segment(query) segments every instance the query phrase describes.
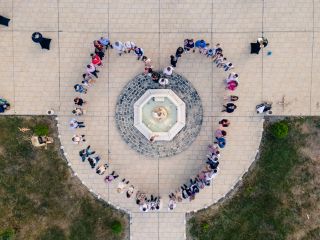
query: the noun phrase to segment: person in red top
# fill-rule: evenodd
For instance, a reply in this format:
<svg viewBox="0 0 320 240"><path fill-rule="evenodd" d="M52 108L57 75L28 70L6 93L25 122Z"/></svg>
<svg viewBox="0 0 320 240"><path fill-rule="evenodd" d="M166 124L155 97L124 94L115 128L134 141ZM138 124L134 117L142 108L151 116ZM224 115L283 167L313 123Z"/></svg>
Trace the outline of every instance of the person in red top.
<svg viewBox="0 0 320 240"><path fill-rule="evenodd" d="M91 53L93 54L89 55L92 57L92 64L94 64L96 66L102 66L102 62L100 57L96 54Z"/></svg>

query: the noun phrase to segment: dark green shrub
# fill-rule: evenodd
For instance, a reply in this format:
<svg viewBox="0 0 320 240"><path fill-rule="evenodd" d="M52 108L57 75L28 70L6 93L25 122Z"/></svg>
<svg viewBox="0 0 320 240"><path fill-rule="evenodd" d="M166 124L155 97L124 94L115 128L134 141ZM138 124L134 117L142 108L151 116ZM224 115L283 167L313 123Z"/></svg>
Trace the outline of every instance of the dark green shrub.
<svg viewBox="0 0 320 240"><path fill-rule="evenodd" d="M47 229L46 230L40 237L41 240L65 240L66 238L66 237L63 230L60 228L56 226L54 226Z"/></svg>
<svg viewBox="0 0 320 240"><path fill-rule="evenodd" d="M271 127L271 134L275 137L279 139L281 139L285 138L288 134L289 128L287 122L282 121L280 122L274 123Z"/></svg>
<svg viewBox="0 0 320 240"><path fill-rule="evenodd" d="M3 231L0 231L0 240L12 240L14 237L14 230L12 229L7 229Z"/></svg>
<svg viewBox="0 0 320 240"><path fill-rule="evenodd" d="M33 128L33 130L34 134L38 136L47 136L49 132L49 126L43 124L39 124L37 125Z"/></svg>
<svg viewBox="0 0 320 240"><path fill-rule="evenodd" d="M120 234L122 231L122 226L121 222L120 222L116 220L112 222L111 225L112 232L116 234Z"/></svg>

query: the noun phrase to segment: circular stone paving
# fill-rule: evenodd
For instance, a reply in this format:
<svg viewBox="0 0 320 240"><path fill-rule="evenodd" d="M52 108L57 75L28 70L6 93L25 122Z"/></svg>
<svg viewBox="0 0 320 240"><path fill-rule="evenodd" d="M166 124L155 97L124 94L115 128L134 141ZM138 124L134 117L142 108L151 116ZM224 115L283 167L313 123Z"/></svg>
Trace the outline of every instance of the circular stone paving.
<svg viewBox="0 0 320 240"><path fill-rule="evenodd" d="M131 148L144 155L155 157L166 157L174 155L183 151L195 140L200 131L203 119L203 111L201 101L199 95L191 83L179 74L173 73L172 76L168 77L170 83L165 88L173 91L185 104L186 117L185 121L185 125L181 130L171 141L156 141L152 143L134 126L134 105L147 90L152 89L165 89L159 83L152 81L151 77L143 74L138 75L125 86L118 99L116 107L116 123L123 139ZM163 75L160 73L162 78Z"/></svg>

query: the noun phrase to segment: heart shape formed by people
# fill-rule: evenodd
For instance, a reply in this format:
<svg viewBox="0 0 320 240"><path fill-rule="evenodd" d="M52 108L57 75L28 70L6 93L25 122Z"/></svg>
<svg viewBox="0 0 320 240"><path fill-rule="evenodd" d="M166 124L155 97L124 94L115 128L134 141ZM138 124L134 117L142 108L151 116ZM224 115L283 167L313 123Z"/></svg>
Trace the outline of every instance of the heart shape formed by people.
<svg viewBox="0 0 320 240"><path fill-rule="evenodd" d="M82 82L74 85L74 89L78 95L74 100L76 106L71 112L76 116L68 123L72 129L78 129L79 133L72 136L72 141L76 144L83 145L87 137L80 132L87 124L80 119L85 113L86 100L82 97L89 93L88 89L94 85L99 74L99 68L103 66L103 60L107 50L113 48L120 55L134 53L139 61L144 64L144 73L137 75L124 87L117 100L115 118L116 125L124 142L137 152L145 156L159 159L173 156L183 151L189 147L199 134L203 120L203 109L200 97L197 91L187 79L174 71L178 61L185 54L191 54L196 51L208 58L219 68L229 71L234 66L223 57L221 45L217 43L212 49L203 39L195 42L191 39L186 39L183 47L179 47L174 55L170 56L170 65L160 72L153 69L152 60L145 56L143 49L136 46L133 42L129 41L124 44L117 40L113 45L108 38L102 38L94 41L95 53L91 54L91 63L87 65L87 69ZM186 199L193 200L200 190L211 185L212 180L218 171L220 153L219 149L225 147L226 142L225 137L226 133L225 129L218 129L215 133L215 143L208 142L208 152L206 164L202 170L188 183L183 184L180 190L176 191L172 190L169 201L171 211L174 203L180 199ZM109 174L103 180L109 184L119 177L118 173L113 170L112 161L101 159L100 155L94 151L94 147L88 144L87 148L78 148L80 157L83 162L88 161L91 167L99 175L104 175L107 171ZM128 178L120 173L123 180L119 182L117 190L119 193L126 192L127 198L131 198L136 190L136 199L141 211L160 210L160 198L154 199L152 194L148 202L153 202L153 205L147 204L145 190L137 186L130 185ZM225 82L227 89L233 91L238 87L238 74L230 73ZM230 101L223 111L232 112L237 107ZM224 118L220 123L222 127L226 127L231 123ZM237 96L230 96L231 101L237 100Z"/></svg>

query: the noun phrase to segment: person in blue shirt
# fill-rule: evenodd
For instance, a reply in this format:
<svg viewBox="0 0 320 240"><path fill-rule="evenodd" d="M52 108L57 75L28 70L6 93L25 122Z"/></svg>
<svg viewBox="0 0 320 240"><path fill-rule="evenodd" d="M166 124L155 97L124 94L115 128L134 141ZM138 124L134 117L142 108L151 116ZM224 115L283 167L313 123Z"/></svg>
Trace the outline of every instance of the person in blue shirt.
<svg viewBox="0 0 320 240"><path fill-rule="evenodd" d="M140 57L141 59L144 53L143 49L138 47L136 47L135 46L134 51L137 56L137 60L140 60Z"/></svg>
<svg viewBox="0 0 320 240"><path fill-rule="evenodd" d="M216 142L220 148L224 148L226 144L226 139L223 137L218 137L220 138L216 138L215 144Z"/></svg>
<svg viewBox="0 0 320 240"><path fill-rule="evenodd" d="M198 48L200 51L200 49L204 49L205 47L209 46L209 43L206 43L205 40L197 40L195 43L195 48Z"/></svg>
<svg viewBox="0 0 320 240"><path fill-rule="evenodd" d="M109 39L110 38L105 37L101 37L99 41L105 48L107 50L109 46L111 49L113 49L113 47Z"/></svg>

